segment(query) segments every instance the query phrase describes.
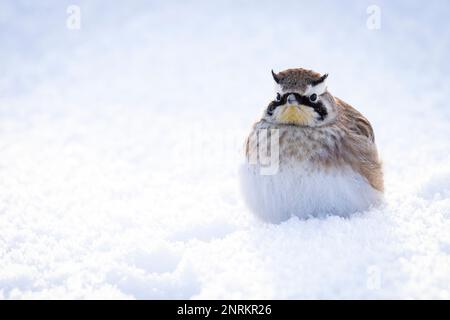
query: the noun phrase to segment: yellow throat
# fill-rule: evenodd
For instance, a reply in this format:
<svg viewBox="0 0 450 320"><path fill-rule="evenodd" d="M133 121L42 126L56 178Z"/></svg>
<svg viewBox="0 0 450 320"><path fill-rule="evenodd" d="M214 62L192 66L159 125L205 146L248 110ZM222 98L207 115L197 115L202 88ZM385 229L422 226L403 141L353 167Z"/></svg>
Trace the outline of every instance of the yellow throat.
<svg viewBox="0 0 450 320"><path fill-rule="evenodd" d="M279 115L277 120L282 123L289 124L306 125L312 122L314 118L314 114L311 108L301 105L300 106L294 105L288 105Z"/></svg>

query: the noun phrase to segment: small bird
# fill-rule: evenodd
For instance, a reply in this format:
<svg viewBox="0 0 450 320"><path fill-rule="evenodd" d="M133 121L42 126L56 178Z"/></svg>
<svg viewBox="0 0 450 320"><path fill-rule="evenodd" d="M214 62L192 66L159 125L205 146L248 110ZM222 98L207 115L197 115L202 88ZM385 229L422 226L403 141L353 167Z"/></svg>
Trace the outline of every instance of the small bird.
<svg viewBox="0 0 450 320"><path fill-rule="evenodd" d="M255 123L245 145L246 160L241 169L241 183L245 199L249 207L258 217L267 222L278 223L294 216L304 219L312 217L323 217L334 215L346 217L353 213L363 211L382 202L383 196L383 179L382 164L377 151L373 130L369 121L359 112L351 106L328 92L326 82L328 75L301 68L295 68L272 74L277 90L275 99L265 109L261 120Z"/></svg>

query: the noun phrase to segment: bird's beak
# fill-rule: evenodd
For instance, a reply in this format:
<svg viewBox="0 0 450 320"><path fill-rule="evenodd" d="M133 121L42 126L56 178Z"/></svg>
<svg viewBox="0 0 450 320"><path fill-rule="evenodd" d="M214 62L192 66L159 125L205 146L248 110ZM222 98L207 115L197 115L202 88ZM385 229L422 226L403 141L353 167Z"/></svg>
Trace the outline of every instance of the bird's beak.
<svg viewBox="0 0 450 320"><path fill-rule="evenodd" d="M288 94L287 100L287 104L297 104L298 102L294 94L290 94L289 96Z"/></svg>

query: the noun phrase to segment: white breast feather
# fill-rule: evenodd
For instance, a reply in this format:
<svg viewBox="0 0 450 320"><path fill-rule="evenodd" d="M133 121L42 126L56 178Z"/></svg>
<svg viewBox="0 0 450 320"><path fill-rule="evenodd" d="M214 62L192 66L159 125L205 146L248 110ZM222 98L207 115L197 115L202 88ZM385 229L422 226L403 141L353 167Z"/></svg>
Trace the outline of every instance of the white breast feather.
<svg viewBox="0 0 450 320"><path fill-rule="evenodd" d="M284 168L274 175L261 175L257 165L244 164L241 168L241 183L244 196L248 205L255 215L267 222L278 223L291 217L296 216L303 219L311 217L324 217L329 215L348 216L353 213L363 211L380 202L383 194L370 186L366 179L349 167L329 169L315 167L310 164L302 164L294 167Z"/></svg>

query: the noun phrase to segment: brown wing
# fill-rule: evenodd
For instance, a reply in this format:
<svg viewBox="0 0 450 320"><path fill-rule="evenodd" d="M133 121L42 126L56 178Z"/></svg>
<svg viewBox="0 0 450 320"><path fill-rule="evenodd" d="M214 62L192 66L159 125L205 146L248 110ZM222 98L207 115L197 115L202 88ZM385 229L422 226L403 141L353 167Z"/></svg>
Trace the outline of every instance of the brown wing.
<svg viewBox="0 0 450 320"><path fill-rule="evenodd" d="M345 125L347 129L352 131L355 134L363 136L367 138L374 143L375 141L374 132L372 127L370 123L361 113L351 106L338 98L334 98L337 102L342 108L344 116Z"/></svg>
<svg viewBox="0 0 450 320"><path fill-rule="evenodd" d="M376 190L383 191L384 187L382 167L382 164L377 151L373 129L370 123L361 113L345 102L335 97L335 99L341 111L340 125L347 134L344 144L343 156L348 163L357 171L364 176Z"/></svg>

